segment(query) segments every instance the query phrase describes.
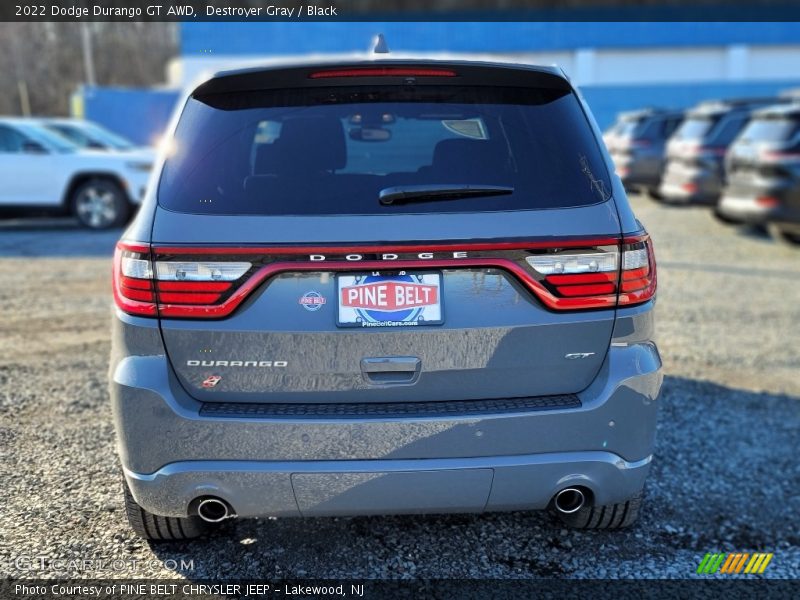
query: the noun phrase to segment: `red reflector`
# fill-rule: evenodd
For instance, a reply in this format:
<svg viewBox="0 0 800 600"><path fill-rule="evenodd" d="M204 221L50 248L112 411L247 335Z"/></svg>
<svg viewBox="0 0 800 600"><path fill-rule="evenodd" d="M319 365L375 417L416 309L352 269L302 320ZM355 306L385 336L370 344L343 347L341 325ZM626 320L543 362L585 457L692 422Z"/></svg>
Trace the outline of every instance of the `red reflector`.
<svg viewBox="0 0 800 600"><path fill-rule="evenodd" d="M164 303L173 304L210 304L214 303L220 298L221 294L207 293L171 293L159 293L159 301Z"/></svg>
<svg viewBox="0 0 800 600"><path fill-rule="evenodd" d="M626 271L623 271L622 276L623 281L628 281L638 279L645 277L649 274L649 267L641 267L643 268L634 269Z"/></svg>
<svg viewBox="0 0 800 600"><path fill-rule="evenodd" d="M697 191L697 185L693 183L685 183L681 185L681 188L685 191L689 193L693 193Z"/></svg>
<svg viewBox="0 0 800 600"><path fill-rule="evenodd" d="M545 278L547 282L555 285L574 284L609 283L615 282L616 278L616 272L602 272L598 273L563 274L549 275Z"/></svg>
<svg viewBox="0 0 800 600"><path fill-rule="evenodd" d="M150 290L152 286L151 282L148 280L132 278L120 275L120 283L123 287L130 288L145 290Z"/></svg>
<svg viewBox="0 0 800 600"><path fill-rule="evenodd" d="M158 290L162 292L223 292L229 290L233 283L225 282L206 282L184 281L158 281L157 286Z"/></svg>
<svg viewBox="0 0 800 600"><path fill-rule="evenodd" d="M578 285L568 286L562 286L557 288L557 291L563 296L568 297L585 296L611 294L615 292L615 286L612 282L605 284Z"/></svg>
<svg viewBox="0 0 800 600"><path fill-rule="evenodd" d="M139 301L146 302L153 302L153 295L151 291L132 289L126 288L122 288L120 291L122 295L126 298Z"/></svg>
<svg viewBox="0 0 800 600"><path fill-rule="evenodd" d="M624 281L621 286L621 292L631 292L639 290L646 288L650 283L650 279L645 278L628 281Z"/></svg>
<svg viewBox="0 0 800 600"><path fill-rule="evenodd" d="M382 77L386 76L413 77L419 76L424 77L455 77L456 73L452 70L442 69L411 68L395 67L383 67L381 68L361 68L319 71L313 73L308 76L312 79L331 78L360 77Z"/></svg>

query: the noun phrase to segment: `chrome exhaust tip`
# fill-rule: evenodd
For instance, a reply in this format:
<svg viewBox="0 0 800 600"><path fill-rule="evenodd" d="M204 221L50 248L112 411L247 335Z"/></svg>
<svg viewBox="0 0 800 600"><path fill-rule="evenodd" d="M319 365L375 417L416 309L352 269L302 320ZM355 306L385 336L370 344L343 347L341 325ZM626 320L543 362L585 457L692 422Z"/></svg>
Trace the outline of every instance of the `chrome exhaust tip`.
<svg viewBox="0 0 800 600"><path fill-rule="evenodd" d="M586 500L585 494L580 489L574 488L565 488L557 493L554 500L555 507L561 514L569 514L574 513L581 509L585 504Z"/></svg>
<svg viewBox="0 0 800 600"><path fill-rule="evenodd" d="M200 501L197 507L197 513L200 518L207 522L213 523L217 523L236 516L227 503L220 499L215 497L206 497Z"/></svg>

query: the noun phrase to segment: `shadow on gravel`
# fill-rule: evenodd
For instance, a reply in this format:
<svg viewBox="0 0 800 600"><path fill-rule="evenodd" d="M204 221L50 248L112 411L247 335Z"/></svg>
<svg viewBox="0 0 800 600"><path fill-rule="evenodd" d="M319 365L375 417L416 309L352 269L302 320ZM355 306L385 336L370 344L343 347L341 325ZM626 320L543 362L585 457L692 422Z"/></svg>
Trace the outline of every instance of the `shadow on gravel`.
<svg viewBox="0 0 800 600"><path fill-rule="evenodd" d="M732 389L709 382L666 376L662 393L657 450L650 476L643 515L632 529L614 532L583 532L563 529L556 517L546 513L517 513L474 515L244 520L228 524L214 537L176 545L152 545L153 552L162 560L194 560L194 570L180 574L191 579L265 577L447 577L489 578L512 577L693 577L699 559L707 552L775 552L772 575L792 573L790 563L800 556L800 538L794 517L800 513L800 463L797 452L800 423L800 398Z"/></svg>
<svg viewBox="0 0 800 600"><path fill-rule="evenodd" d="M117 229L94 231L81 227L76 219L65 217L46 217L41 218L0 218L0 257L39 257L50 258L73 257L111 257L116 243L123 230Z"/></svg>

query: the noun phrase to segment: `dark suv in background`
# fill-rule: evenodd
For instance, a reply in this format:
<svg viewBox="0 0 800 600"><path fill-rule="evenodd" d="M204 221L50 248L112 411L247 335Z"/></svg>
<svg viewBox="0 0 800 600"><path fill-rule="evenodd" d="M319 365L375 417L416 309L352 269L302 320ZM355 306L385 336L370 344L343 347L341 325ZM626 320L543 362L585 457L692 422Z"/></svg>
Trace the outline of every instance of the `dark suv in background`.
<svg viewBox="0 0 800 600"><path fill-rule="evenodd" d="M660 195L669 203L716 205L721 194L725 179L724 170L724 158L729 146L748 123L754 110L779 102L774 98L705 101L687 112L686 118L667 144L667 162L659 190Z"/></svg>
<svg viewBox="0 0 800 600"><path fill-rule="evenodd" d="M776 239L800 244L800 101L794 104L773 106L757 111L745 130L731 147L726 160L727 168L727 183L717 210L722 218L734 222L768 226Z"/></svg>
<svg viewBox="0 0 800 600"><path fill-rule="evenodd" d="M684 119L684 111L649 108L619 114L617 122L604 134L604 140L614 163L616 172L626 189L643 189L651 195L656 195L661 179L665 162L665 152L667 141Z"/></svg>

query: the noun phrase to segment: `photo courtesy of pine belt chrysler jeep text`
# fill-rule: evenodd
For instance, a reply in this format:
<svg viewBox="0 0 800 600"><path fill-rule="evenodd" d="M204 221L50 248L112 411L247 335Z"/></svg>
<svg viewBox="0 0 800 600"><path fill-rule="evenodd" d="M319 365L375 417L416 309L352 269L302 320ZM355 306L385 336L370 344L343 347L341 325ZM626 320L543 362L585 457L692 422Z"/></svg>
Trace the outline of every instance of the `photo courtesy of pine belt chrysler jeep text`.
<svg viewBox="0 0 800 600"><path fill-rule="evenodd" d="M228 518L472 512L553 508L568 525L584 528L621 528L636 520L653 451L662 362L652 339L657 270L650 238L633 214L586 104L558 68L466 61L377 57L296 63L220 73L193 89L175 116L169 147L156 165L157 174L136 218L117 245L114 266L115 311L110 386L129 520L137 534L153 540L190 539Z"/></svg>

